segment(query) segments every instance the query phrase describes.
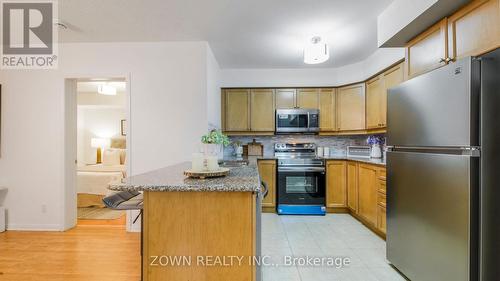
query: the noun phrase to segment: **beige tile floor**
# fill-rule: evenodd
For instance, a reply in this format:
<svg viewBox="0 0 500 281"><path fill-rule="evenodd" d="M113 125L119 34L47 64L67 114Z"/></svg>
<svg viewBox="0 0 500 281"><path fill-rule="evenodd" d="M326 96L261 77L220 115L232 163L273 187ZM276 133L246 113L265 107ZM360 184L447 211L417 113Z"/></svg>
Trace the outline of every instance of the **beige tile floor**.
<svg viewBox="0 0 500 281"><path fill-rule="evenodd" d="M273 266L263 266L263 281L405 281L388 263L385 258L385 241L377 236L350 215L346 214L330 214L323 217L317 216L279 216L275 214L263 214L262 223L262 254L270 258L266 261ZM349 258L351 265L338 268L330 265L317 266L285 265L285 256L302 257L320 257Z"/></svg>

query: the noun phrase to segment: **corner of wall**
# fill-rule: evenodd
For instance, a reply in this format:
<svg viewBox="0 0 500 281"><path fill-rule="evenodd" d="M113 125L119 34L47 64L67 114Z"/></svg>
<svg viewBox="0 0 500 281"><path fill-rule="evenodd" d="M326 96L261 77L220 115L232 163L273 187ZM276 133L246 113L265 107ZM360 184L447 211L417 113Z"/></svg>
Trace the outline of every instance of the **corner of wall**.
<svg viewBox="0 0 500 281"><path fill-rule="evenodd" d="M217 129L221 128L221 106L220 83L220 67L217 61L209 44L207 42L206 55L207 63L206 68L207 76L207 89L206 93L207 105L207 119L208 123L207 125L208 129Z"/></svg>

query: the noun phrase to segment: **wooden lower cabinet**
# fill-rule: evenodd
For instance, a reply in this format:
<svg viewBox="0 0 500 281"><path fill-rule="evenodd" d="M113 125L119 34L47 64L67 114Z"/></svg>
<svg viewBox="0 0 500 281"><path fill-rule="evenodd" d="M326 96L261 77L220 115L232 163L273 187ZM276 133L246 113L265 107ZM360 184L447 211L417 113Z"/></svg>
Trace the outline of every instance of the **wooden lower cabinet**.
<svg viewBox="0 0 500 281"><path fill-rule="evenodd" d="M385 234L385 216L386 192L385 177L386 169L380 166L361 163L354 161L329 160L327 163L327 178L326 205L330 208L347 208L353 214L359 217L370 226Z"/></svg>
<svg viewBox="0 0 500 281"><path fill-rule="evenodd" d="M143 234L144 239L142 260L143 264L143 280L148 281L179 280L201 280L208 281L231 280L254 281L256 268L248 258L256 254L257 239L256 218L256 195L251 192L161 192L145 191L144 195ZM226 266L217 264L213 266L196 266L196 258L202 256L222 257L227 255L244 257L247 262L243 262L241 266ZM192 258L193 266L160 266L157 259L163 256Z"/></svg>
<svg viewBox="0 0 500 281"><path fill-rule="evenodd" d="M386 207L382 205L378 205L377 208L377 224L376 226L378 230L384 234L386 234Z"/></svg>
<svg viewBox="0 0 500 281"><path fill-rule="evenodd" d="M375 226L377 221L377 192L378 188L377 175L377 167L373 165L359 164L358 173L358 215L362 218L368 223Z"/></svg>
<svg viewBox="0 0 500 281"><path fill-rule="evenodd" d="M377 175L378 184L377 195L377 221L376 226L378 231L379 231L385 235L386 233L386 213L387 203L386 196L387 198L386 185L386 168L379 168Z"/></svg>
<svg viewBox="0 0 500 281"><path fill-rule="evenodd" d="M346 161L329 160L326 164L327 168L326 169L327 176L326 183L326 206L330 208L343 208L347 207L347 195L346 172L347 172L346 168L347 166Z"/></svg>
<svg viewBox="0 0 500 281"><path fill-rule="evenodd" d="M347 191L348 203L348 207L350 211L357 214L358 212L358 164L355 162L348 161L350 162L347 162Z"/></svg>
<svg viewBox="0 0 500 281"><path fill-rule="evenodd" d="M264 211L273 211L276 206L276 160L258 160L258 168L261 179L263 181L267 184L269 190L267 196L263 199L262 204Z"/></svg>

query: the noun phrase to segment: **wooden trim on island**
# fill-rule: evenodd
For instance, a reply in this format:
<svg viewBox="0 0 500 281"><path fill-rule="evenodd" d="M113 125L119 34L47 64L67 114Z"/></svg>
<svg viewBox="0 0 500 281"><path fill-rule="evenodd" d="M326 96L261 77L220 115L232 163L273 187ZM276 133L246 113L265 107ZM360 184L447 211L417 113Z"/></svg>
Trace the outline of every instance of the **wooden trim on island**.
<svg viewBox="0 0 500 281"><path fill-rule="evenodd" d="M144 237L143 260L143 276L145 281L174 280L204 280L208 281L231 280L254 281L256 277L256 268L251 262L256 253L256 194L249 192L157 192L145 191L144 196ZM197 257L219 257L240 256L244 257L241 265L223 266L215 265L211 266L200 264ZM161 265L155 257L186 257L190 258L191 265Z"/></svg>

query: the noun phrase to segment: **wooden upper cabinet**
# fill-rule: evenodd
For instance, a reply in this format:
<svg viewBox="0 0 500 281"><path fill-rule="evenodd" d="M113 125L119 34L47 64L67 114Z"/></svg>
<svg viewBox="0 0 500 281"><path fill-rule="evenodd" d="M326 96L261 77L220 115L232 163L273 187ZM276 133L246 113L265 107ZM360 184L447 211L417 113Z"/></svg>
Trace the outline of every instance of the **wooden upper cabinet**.
<svg viewBox="0 0 500 281"><path fill-rule="evenodd" d="M361 130L365 129L365 83L360 83L362 84L357 84L339 88L337 94L337 110L338 118L337 120L338 130L343 131Z"/></svg>
<svg viewBox="0 0 500 281"><path fill-rule="evenodd" d="M323 89L320 89L319 96L320 123L320 131L325 132L332 131L336 131L336 89L332 88L327 88Z"/></svg>
<svg viewBox="0 0 500 281"><path fill-rule="evenodd" d="M250 114L249 107L250 97L249 90L245 89L229 89L225 91L225 101L224 105L225 117L224 119L225 131L250 131Z"/></svg>
<svg viewBox="0 0 500 281"><path fill-rule="evenodd" d="M296 106L296 90L294 89L276 89L275 92L276 108L280 109L295 108Z"/></svg>
<svg viewBox="0 0 500 281"><path fill-rule="evenodd" d="M387 98L388 90L400 84L404 81L404 63L400 63L394 67L384 72L382 75L384 83L384 90L381 96L381 118L380 116L381 127L387 127Z"/></svg>
<svg viewBox="0 0 500 281"><path fill-rule="evenodd" d="M267 184L268 190L267 196L262 200L262 207L275 207L276 205L276 160L258 160L258 167L259 173L261 180Z"/></svg>
<svg viewBox="0 0 500 281"><path fill-rule="evenodd" d="M479 55L490 50L500 47L500 0L477 0L470 3L448 18L449 54L453 60L468 56Z"/></svg>
<svg viewBox="0 0 500 281"><path fill-rule="evenodd" d="M440 67L446 65L448 56L447 29L447 19L445 18L409 42L406 47L406 66L407 76L411 78L424 73Z"/></svg>
<svg viewBox="0 0 500 281"><path fill-rule="evenodd" d="M358 213L361 217L374 226L376 225L377 221L377 200L378 180L377 173L378 175L377 167L372 165L359 164L358 169Z"/></svg>
<svg viewBox="0 0 500 281"><path fill-rule="evenodd" d="M366 125L367 129L379 128L384 126L383 114L385 116L383 105L386 101L384 92L385 90L384 84L383 75L380 75L366 82Z"/></svg>
<svg viewBox="0 0 500 281"><path fill-rule="evenodd" d="M315 88L311 88L313 89L298 89L297 92L297 107L307 109L318 109L319 107L319 89Z"/></svg>
<svg viewBox="0 0 500 281"><path fill-rule="evenodd" d="M250 130L256 132L271 132L275 131L275 103L274 90L270 89L252 89L250 95L251 95L250 108Z"/></svg>
<svg viewBox="0 0 500 281"><path fill-rule="evenodd" d="M347 190L348 206L351 211L357 214L358 212L358 164L355 162L349 162L351 161L347 162Z"/></svg>
<svg viewBox="0 0 500 281"><path fill-rule="evenodd" d="M347 196L346 173L346 161L327 161L326 170L327 168L327 182L326 199L326 203L327 207L333 207L342 208L347 207Z"/></svg>

